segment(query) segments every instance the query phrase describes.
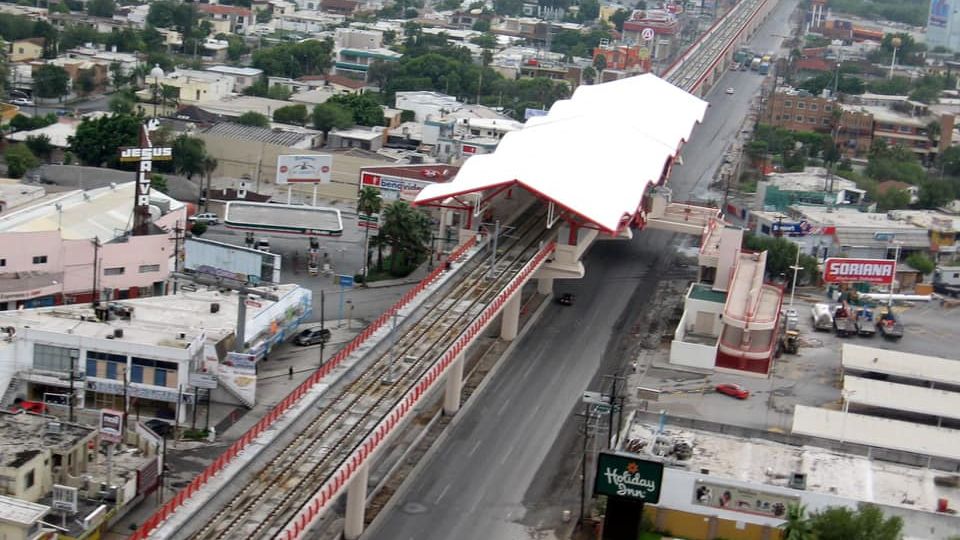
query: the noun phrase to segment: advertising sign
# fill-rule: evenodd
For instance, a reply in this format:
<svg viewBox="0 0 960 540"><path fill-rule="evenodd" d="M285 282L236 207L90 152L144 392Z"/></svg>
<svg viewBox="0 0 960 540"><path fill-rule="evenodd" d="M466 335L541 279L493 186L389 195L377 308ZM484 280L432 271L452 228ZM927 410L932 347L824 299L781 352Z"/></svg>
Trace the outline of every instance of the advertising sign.
<svg viewBox="0 0 960 540"><path fill-rule="evenodd" d="M813 228L807 221L804 220L794 223L778 221L772 223L771 230L774 235L785 235L793 237L806 235L813 232Z"/></svg>
<svg viewBox="0 0 960 540"><path fill-rule="evenodd" d="M331 183L332 156L328 155L280 155L277 159L277 165L276 184L301 183Z"/></svg>
<svg viewBox="0 0 960 540"><path fill-rule="evenodd" d="M950 3L946 0L933 0L931 4L928 26L946 27L950 16Z"/></svg>
<svg viewBox="0 0 960 540"><path fill-rule="evenodd" d="M185 254L184 270L189 273L204 274L213 277L228 279L251 285L257 285L263 283L277 283L280 278L280 255L210 240L191 238L185 240L184 247Z"/></svg>
<svg viewBox="0 0 960 540"><path fill-rule="evenodd" d="M622 497L655 504L659 501L663 474L663 463L645 460L634 455L600 452L598 456L596 477L594 487L594 494Z"/></svg>
<svg viewBox="0 0 960 540"><path fill-rule="evenodd" d="M213 389L217 388L217 379L212 373L202 372L193 372L189 374L189 384L194 387L199 388Z"/></svg>
<svg viewBox="0 0 960 540"><path fill-rule="evenodd" d="M655 32L653 28L648 28L643 29L641 33L641 37L644 41L648 42L653 40L655 36Z"/></svg>
<svg viewBox="0 0 960 540"><path fill-rule="evenodd" d="M228 352L224 364L230 366L240 369L245 369L254 372L255 370L255 356L251 354L232 352Z"/></svg>
<svg viewBox="0 0 960 540"><path fill-rule="evenodd" d="M99 428L101 440L112 443L116 443L121 442L123 431L123 412L107 409L101 409Z"/></svg>
<svg viewBox="0 0 960 540"><path fill-rule="evenodd" d="M52 485L52 508L55 510L71 513L77 512L78 506L78 488L57 484Z"/></svg>
<svg viewBox="0 0 960 540"><path fill-rule="evenodd" d="M828 283L840 283L863 282L882 284L891 284L894 279L896 261L883 259L861 259L839 258L828 258L824 264L824 281Z"/></svg>
<svg viewBox="0 0 960 540"><path fill-rule="evenodd" d="M387 175L376 174L368 172L361 172L361 186L367 186L376 187L381 190L381 195L384 200L395 200L400 199L408 201L413 201L422 189L433 182L419 181Z"/></svg>
<svg viewBox="0 0 960 540"><path fill-rule="evenodd" d="M793 496L744 488L707 481L698 480L694 486L693 500L694 504L746 513L776 517L783 517L789 504L800 502L800 498Z"/></svg>

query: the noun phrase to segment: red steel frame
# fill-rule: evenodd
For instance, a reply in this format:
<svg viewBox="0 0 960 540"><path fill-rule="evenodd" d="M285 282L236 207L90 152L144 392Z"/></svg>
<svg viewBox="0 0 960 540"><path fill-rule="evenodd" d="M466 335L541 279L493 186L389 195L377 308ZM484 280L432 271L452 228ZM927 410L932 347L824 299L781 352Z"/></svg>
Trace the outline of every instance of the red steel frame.
<svg viewBox="0 0 960 540"><path fill-rule="evenodd" d="M317 490L312 500L306 504L277 537L286 540L295 540L301 538L328 505L346 488L354 474L358 471L392 432L441 378L447 369L500 312L508 301L516 294L531 275L555 249L556 243L551 241L530 261L521 270L501 292L447 350L443 355L404 397L399 406L383 419L373 432L353 453L322 487Z"/></svg>
<svg viewBox="0 0 960 540"><path fill-rule="evenodd" d="M253 426L189 484L166 503L152 515L130 536L130 540L142 540L147 538L153 530L171 515L211 479L221 471L240 453L345 359L354 352L391 319L391 317L416 297L427 287L439 278L445 270L445 265L440 265L401 298L302 383L298 386ZM465 253L476 244L477 238L475 234L454 250L447 259L451 261L456 261L464 257Z"/></svg>

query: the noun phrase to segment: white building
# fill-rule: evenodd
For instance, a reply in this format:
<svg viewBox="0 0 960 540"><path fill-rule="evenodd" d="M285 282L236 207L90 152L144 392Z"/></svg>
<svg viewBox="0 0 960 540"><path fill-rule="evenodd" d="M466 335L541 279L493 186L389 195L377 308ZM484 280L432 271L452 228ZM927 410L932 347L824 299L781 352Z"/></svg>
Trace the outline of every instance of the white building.
<svg viewBox="0 0 960 540"><path fill-rule="evenodd" d="M463 106L455 97L431 91L405 91L396 93L395 100L395 108L402 110L408 110L413 111L415 115L414 120L421 123L431 119L439 119Z"/></svg>
<svg viewBox="0 0 960 540"><path fill-rule="evenodd" d="M206 71L224 75L233 79L233 86L232 91L236 93L240 93L245 89L257 82L262 77L263 73L261 69L249 67L241 67L222 65L207 67Z"/></svg>
<svg viewBox="0 0 960 540"><path fill-rule="evenodd" d="M960 19L953 5L946 0L931 0L926 35L926 43L929 48L944 47L952 51L960 51Z"/></svg>
<svg viewBox="0 0 960 540"><path fill-rule="evenodd" d="M179 102L188 104L193 103L201 103L219 100L233 93L234 79L226 74L204 71L178 69L158 81L161 85L174 87L179 89ZM141 91L149 94L150 90Z"/></svg>

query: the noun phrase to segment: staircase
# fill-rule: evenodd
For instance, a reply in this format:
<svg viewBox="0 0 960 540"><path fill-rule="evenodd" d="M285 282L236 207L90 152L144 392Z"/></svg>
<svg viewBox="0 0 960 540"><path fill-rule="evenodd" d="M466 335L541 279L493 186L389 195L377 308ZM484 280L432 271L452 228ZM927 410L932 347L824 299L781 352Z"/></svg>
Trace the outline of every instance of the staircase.
<svg viewBox="0 0 960 540"><path fill-rule="evenodd" d="M220 387L226 390L230 394L236 398L245 406L249 409L252 409L255 404L255 400L250 398L245 390L238 388L233 381L233 380L228 377L223 377L217 372L217 378L220 384Z"/></svg>
<svg viewBox="0 0 960 540"><path fill-rule="evenodd" d="M0 407L6 409L10 407L17 396L25 391L25 386L26 382L15 374L14 374L0 399Z"/></svg>

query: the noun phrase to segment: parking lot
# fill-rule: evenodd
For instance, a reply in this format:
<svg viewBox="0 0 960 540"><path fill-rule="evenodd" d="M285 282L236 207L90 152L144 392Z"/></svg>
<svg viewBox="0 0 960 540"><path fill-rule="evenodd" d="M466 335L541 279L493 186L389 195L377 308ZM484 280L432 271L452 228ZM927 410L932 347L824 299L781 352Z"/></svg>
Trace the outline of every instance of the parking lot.
<svg viewBox="0 0 960 540"><path fill-rule="evenodd" d="M801 404L813 406L840 408L841 344L846 343L960 360L955 329L960 321L960 309L941 305L939 301L897 305L895 311L905 327L904 337L898 341L887 341L878 334L872 337L856 336L841 338L830 332L813 330L811 312L812 304L828 301L821 289L798 290L794 305L799 314L800 348L797 355L784 354L775 361L773 372L770 378L722 373L708 373L674 369L667 362L669 354L669 340L664 339L656 350L644 350L638 359L639 371L629 377L629 388L643 387L658 388L662 391L658 402L646 402L648 410L663 410L667 413L748 427L778 431L790 431L794 405ZM734 382L750 392L749 398L742 400L716 392L715 385ZM630 400L642 408L644 404L633 391Z"/></svg>

